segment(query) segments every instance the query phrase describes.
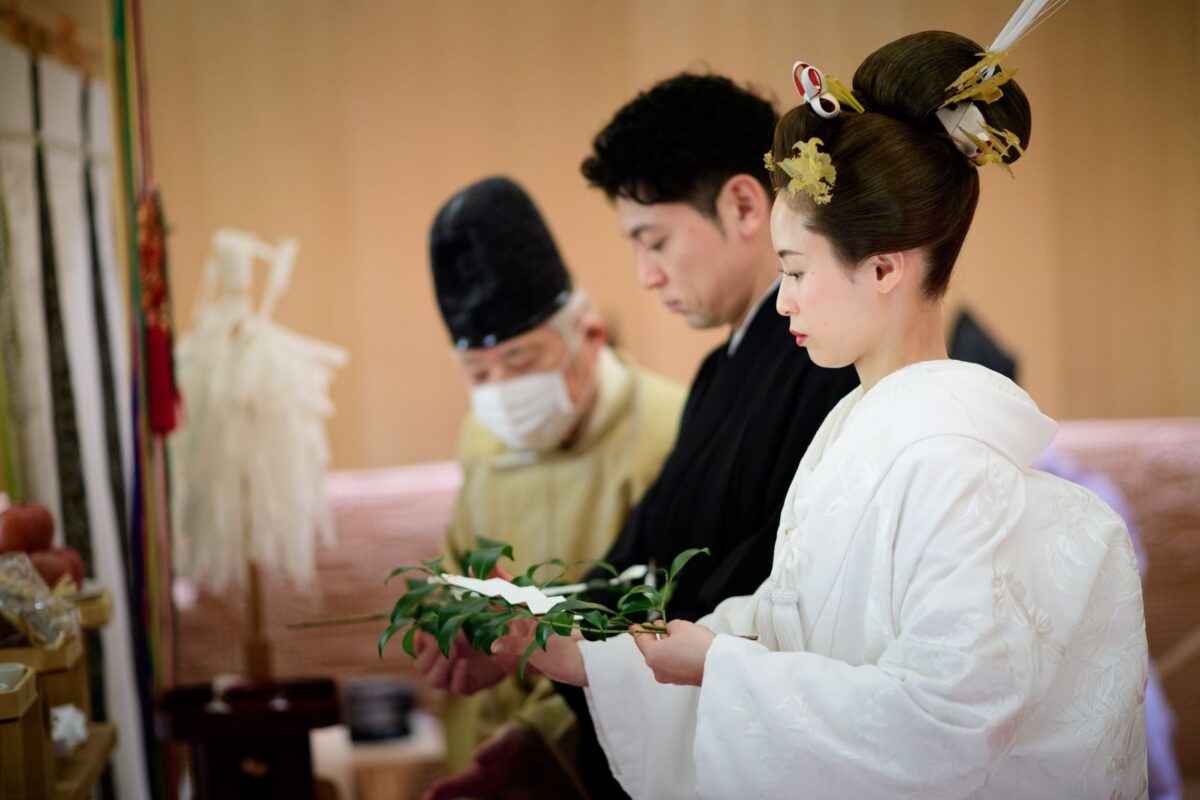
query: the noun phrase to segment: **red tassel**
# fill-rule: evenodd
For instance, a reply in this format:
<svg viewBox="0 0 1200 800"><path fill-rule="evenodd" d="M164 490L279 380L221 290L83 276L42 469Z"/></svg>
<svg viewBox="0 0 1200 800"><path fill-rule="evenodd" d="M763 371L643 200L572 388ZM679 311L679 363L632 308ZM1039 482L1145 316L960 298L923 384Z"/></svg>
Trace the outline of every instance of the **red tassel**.
<svg viewBox="0 0 1200 800"><path fill-rule="evenodd" d="M163 326L152 326L146 332L146 368L149 418L152 431L159 435L166 435L174 430L177 424L176 403L170 335Z"/></svg>
<svg viewBox="0 0 1200 800"><path fill-rule="evenodd" d="M146 322L145 346L146 356L145 365L149 422L153 433L160 436L171 433L177 426L177 406L179 397L174 377L164 229L158 192L150 191L139 197L137 206L138 238L141 271L142 307Z"/></svg>

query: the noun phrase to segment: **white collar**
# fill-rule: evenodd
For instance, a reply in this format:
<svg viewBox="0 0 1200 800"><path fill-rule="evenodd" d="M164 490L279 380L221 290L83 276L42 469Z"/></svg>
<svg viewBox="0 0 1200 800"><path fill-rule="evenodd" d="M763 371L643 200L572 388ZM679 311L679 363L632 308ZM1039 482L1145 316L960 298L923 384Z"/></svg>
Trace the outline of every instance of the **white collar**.
<svg viewBox="0 0 1200 800"><path fill-rule="evenodd" d="M776 292L781 279L776 278L764 294L750 311L740 327L731 336L727 349L727 356L733 357L746 333L759 311Z"/></svg>

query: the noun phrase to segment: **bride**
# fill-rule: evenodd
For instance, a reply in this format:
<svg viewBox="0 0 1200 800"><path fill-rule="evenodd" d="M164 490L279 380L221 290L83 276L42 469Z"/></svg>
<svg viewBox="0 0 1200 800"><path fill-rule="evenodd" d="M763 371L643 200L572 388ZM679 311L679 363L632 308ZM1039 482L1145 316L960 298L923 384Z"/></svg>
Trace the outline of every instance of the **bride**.
<svg viewBox="0 0 1200 800"><path fill-rule="evenodd" d="M980 164L1016 161L1030 134L1030 107L1018 85L991 71L979 45L956 34L929 31L898 39L868 56L854 75L853 93L805 63L793 72L805 101L780 120L768 160L778 190L770 225L783 270L776 309L791 320L792 333L821 367L855 366L863 384L832 410L800 465L781 516L771 575L753 596L728 599L698 624L671 620L666 636L635 632L602 642L554 637L529 663L557 681L583 686L614 774L634 798L963 798L1141 797L1146 794L1143 700L1147 655L1140 585L1127 532L1119 518L1090 492L1031 468L1055 435L1056 425L1012 382L979 366L947 360L940 302L977 205ZM515 625L497 657L511 666L524 651L531 630ZM977 91L943 109L951 83L979 66Z"/></svg>

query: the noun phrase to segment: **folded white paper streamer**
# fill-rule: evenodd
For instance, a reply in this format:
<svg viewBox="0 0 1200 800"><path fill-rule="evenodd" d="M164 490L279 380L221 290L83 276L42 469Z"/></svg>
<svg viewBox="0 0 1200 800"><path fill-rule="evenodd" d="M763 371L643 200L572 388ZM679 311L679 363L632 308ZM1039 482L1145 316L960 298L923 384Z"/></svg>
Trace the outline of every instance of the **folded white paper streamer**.
<svg viewBox="0 0 1200 800"><path fill-rule="evenodd" d="M532 613L539 616L545 614L558 605L566 601L566 597L548 597L535 587L519 587L508 581L500 578L491 578L484 580L450 574L444 574L439 577L442 582L455 587L475 592L488 597L499 597L514 605L522 604L527 606Z"/></svg>

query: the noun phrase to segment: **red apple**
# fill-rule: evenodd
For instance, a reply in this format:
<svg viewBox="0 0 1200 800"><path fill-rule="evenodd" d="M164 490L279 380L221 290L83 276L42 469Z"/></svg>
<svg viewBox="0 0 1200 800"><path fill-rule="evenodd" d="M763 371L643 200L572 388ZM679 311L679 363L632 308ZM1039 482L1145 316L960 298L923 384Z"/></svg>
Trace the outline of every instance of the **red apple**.
<svg viewBox="0 0 1200 800"><path fill-rule="evenodd" d="M70 560L60 552L49 550L32 552L28 554L31 561L38 572L49 588L53 589L63 577L70 574Z"/></svg>
<svg viewBox="0 0 1200 800"><path fill-rule="evenodd" d="M30 521L30 525L35 528L39 546L30 549L34 550L49 548L52 544L55 530L54 519L48 508L40 505L26 505L27 517Z"/></svg>
<svg viewBox="0 0 1200 800"><path fill-rule="evenodd" d="M48 510L40 506L28 505L10 506L0 516L0 553L17 550L28 552L46 549L52 544L54 530L53 519Z"/></svg>
<svg viewBox="0 0 1200 800"><path fill-rule="evenodd" d="M64 575L70 576L75 583L77 587L81 587L84 579L84 567L83 562L78 552L71 548L55 548L57 549L36 551L28 554L31 561L48 586L52 589L57 585Z"/></svg>
<svg viewBox="0 0 1200 800"><path fill-rule="evenodd" d="M80 554L74 548L64 547L52 551L60 554L66 560L69 572L78 587L82 588L86 570L84 562Z"/></svg>
<svg viewBox="0 0 1200 800"><path fill-rule="evenodd" d="M13 506L0 513L0 554L24 549L27 537L25 529L25 516L18 507Z"/></svg>

